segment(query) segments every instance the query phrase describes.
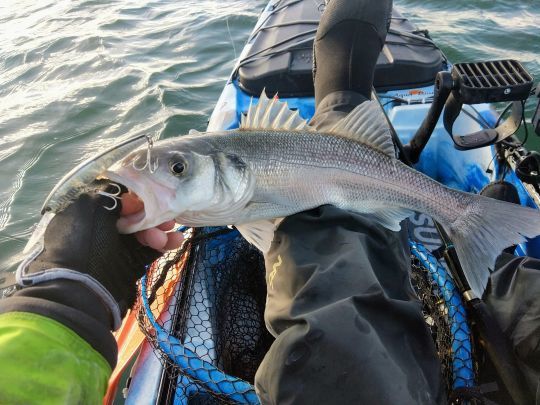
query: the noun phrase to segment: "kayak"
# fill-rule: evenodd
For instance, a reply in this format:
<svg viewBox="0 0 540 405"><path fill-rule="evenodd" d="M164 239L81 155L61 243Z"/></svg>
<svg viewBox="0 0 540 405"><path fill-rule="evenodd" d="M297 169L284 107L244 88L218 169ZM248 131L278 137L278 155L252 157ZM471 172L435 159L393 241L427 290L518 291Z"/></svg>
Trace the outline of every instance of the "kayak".
<svg viewBox="0 0 540 405"><path fill-rule="evenodd" d="M114 398L123 395L127 403L172 403L176 404L259 403L252 384L255 372L274 338L266 331L263 317L266 293L264 261L259 251L248 243L232 228L179 229L187 235L185 245L160 260L142 281L137 305L117 335L122 360L112 379L105 403L113 403ZM531 79L521 65L514 61L495 61L453 65L424 30L420 30L394 9L390 30L376 67L373 97L377 99L393 127L402 158L423 173L450 187L477 194L488 184L503 180L515 186L522 205L539 208L538 155L525 149L513 134L522 120L523 97L529 97ZM241 118L264 90L270 96L276 95L308 121L315 112L312 76L312 43L323 8L314 1L291 0L287 2L272 0L262 12L217 102L208 125L208 132L239 128ZM452 260L451 245L432 219L421 212L409 217L412 276L440 355L448 391L476 387L485 382L475 366L480 348L475 347L459 274L452 273L452 265L442 263L442 255ZM517 246L514 254L540 258L540 237ZM507 119L494 110L494 101L510 101L511 114ZM445 85L450 78L451 86L461 83L460 93ZM144 336L133 332L135 317ZM497 96L495 87L506 86L503 94ZM123 372L125 387L118 386Z"/></svg>

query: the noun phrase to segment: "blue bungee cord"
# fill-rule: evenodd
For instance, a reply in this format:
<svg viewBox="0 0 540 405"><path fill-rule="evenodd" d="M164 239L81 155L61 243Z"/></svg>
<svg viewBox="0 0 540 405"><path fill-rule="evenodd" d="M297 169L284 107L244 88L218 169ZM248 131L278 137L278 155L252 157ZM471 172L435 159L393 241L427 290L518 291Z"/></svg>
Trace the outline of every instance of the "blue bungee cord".
<svg viewBox="0 0 540 405"><path fill-rule="evenodd" d="M210 391L220 394L225 395L238 403L245 404L260 404L254 388L251 384L241 379L229 375L221 371L209 362L202 359L194 352L194 348L189 348L185 345L177 338L166 331L156 322L150 307L147 296L146 279L146 274L141 280L141 298L148 320L155 331L155 337L159 348L167 356L190 377Z"/></svg>
<svg viewBox="0 0 540 405"><path fill-rule="evenodd" d="M448 273L445 267L420 243L409 239L409 245L412 253L428 271L433 281L437 286L447 308L451 337L453 380L453 389L475 386L472 354L471 334L467 321L466 311L459 292Z"/></svg>

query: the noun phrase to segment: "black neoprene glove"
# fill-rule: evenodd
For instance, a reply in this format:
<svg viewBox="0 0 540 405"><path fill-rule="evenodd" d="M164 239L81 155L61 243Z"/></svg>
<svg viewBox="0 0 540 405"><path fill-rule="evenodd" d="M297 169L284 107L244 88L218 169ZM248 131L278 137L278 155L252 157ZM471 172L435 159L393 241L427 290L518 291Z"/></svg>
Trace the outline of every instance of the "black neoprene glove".
<svg viewBox="0 0 540 405"><path fill-rule="evenodd" d="M48 282L52 280L65 279L80 282L97 294L111 314L113 329L117 329L127 310L133 306L136 296L136 281L144 275L147 266L163 253L141 245L133 235L119 235L116 224L121 208L120 199L115 209L109 211L105 207L114 206L113 198L97 194L83 194L63 211L55 215L47 227L42 241L37 243L30 254L19 267L17 277L19 282L23 287Z"/></svg>

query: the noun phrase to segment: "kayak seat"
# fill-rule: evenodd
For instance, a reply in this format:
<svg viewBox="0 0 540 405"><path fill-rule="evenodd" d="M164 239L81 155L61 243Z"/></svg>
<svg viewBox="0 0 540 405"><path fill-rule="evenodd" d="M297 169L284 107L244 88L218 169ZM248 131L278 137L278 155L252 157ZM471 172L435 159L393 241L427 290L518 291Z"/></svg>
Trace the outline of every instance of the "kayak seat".
<svg viewBox="0 0 540 405"><path fill-rule="evenodd" d="M278 93L282 97L298 97L313 96L314 92L312 75L313 63L313 42L323 9L313 1L301 1L282 8L278 7L271 11L264 24L256 29L248 41L249 51L240 60L235 76L242 90L251 95L258 97L264 88L270 94ZM377 60L374 78L374 86L379 91L383 91L422 87L433 84L437 72L447 69L446 59L442 52L429 38L427 31L419 31L413 24L394 9L392 13L391 25L383 48ZM319 66L325 61L317 60Z"/></svg>

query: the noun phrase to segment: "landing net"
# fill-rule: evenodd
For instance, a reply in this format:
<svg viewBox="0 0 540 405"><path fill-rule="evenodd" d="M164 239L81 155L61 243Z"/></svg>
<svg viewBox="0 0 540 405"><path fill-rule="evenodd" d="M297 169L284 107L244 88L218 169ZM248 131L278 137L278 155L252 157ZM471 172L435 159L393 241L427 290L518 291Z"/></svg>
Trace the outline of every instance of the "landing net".
<svg viewBox="0 0 540 405"><path fill-rule="evenodd" d="M162 388L160 402L194 404L259 403L253 385L255 373L273 339L265 328L263 316L266 294L264 261L259 251L246 242L237 231L226 228L205 228L187 231L185 244L179 251L168 254L155 263L142 281L138 309L138 318L141 328L163 364L168 377ZM423 305L424 317L433 337L442 365L442 371L448 393L457 388L473 386L474 380L470 335L463 306L459 294L445 268L421 245L411 241L412 282Z"/></svg>

